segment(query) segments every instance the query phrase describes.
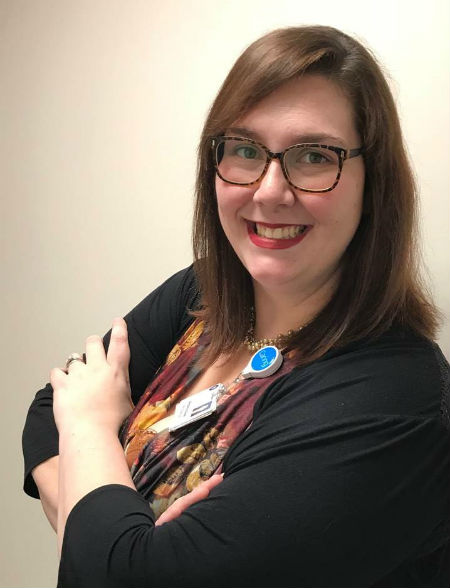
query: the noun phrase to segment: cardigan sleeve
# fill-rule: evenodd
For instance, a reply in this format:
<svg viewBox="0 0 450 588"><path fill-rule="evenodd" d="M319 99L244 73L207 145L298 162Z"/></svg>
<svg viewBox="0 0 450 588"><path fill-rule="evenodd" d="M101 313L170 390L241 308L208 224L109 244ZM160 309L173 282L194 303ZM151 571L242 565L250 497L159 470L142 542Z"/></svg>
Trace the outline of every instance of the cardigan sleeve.
<svg viewBox="0 0 450 588"><path fill-rule="evenodd" d="M285 440L272 438L278 446L248 438L249 452L242 446L239 460L229 462L224 481L212 491L209 498L189 508L178 519L156 528L149 506L139 494L125 486L103 486L84 497L72 510L67 521L59 573L58 587L145 587L235 586L358 587L374 585L404 564L439 548L449 539L442 520L448 508L448 462L443 453L449 449L436 421L392 418L341 422L302 441L298 435ZM266 456L251 457L255 451ZM385 588L391 584L380 583Z"/></svg>
<svg viewBox="0 0 450 588"><path fill-rule="evenodd" d="M198 300L198 291L192 265L175 274L152 292L124 317L127 324L131 357L129 369L133 401L136 403L178 339L194 318L187 311L194 308ZM47 459L58 454L58 434L53 415L53 389L48 382L45 387L37 392L28 412L22 438L24 461L24 491L32 497L39 498L38 490L31 474L32 469ZM105 349L109 347L110 331L103 338Z"/></svg>
<svg viewBox="0 0 450 588"><path fill-rule="evenodd" d="M107 587L282 586L310 587L415 586L447 586L450 578L447 562L449 540L450 436L438 411L443 378L428 351L403 354L403 360L392 350L377 348L369 356L356 352L322 361L311 367L288 374L276 381L256 403L253 424L228 451L224 463L225 480L211 492L208 498L190 507L178 518L157 528L147 501L132 489L118 485L104 485L85 496L73 508L67 520L59 572L59 588L98 586ZM424 572L423 562L433 556L433 569Z"/></svg>

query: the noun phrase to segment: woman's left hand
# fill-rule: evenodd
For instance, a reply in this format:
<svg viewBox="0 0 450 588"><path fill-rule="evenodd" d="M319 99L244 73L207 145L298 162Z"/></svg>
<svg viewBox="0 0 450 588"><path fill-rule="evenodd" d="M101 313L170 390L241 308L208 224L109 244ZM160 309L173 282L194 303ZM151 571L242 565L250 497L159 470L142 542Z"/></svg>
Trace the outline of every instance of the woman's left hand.
<svg viewBox="0 0 450 588"><path fill-rule="evenodd" d="M208 497L211 490L223 481L223 474L216 474L200 484L190 492L174 501L155 522L155 526L160 526L177 518L190 506Z"/></svg>
<svg viewBox="0 0 450 588"><path fill-rule="evenodd" d="M69 430L78 425L85 425L103 428L117 433L123 421L133 409L129 380L128 368L130 357L126 322L121 318L116 318L113 322L110 344L106 355L102 340L99 336L90 336L86 341L86 363L79 361L71 362L68 373L57 367L51 371L50 380L54 390L53 412L59 432Z"/></svg>

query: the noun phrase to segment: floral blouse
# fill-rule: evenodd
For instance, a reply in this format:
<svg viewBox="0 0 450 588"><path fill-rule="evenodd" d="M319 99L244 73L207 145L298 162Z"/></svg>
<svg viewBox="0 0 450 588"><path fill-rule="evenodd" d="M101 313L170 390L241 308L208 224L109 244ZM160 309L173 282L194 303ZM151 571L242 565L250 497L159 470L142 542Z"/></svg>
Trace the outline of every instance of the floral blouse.
<svg viewBox="0 0 450 588"><path fill-rule="evenodd" d="M196 361L208 341L203 321L196 319L173 348L155 378L147 387L139 402L123 425L120 436L134 483L138 492L146 498L157 519L175 500L191 491L201 482L220 472L223 459L227 451L236 438L251 425L254 405L258 399L273 381L293 368L290 357L285 357L281 368L270 377L233 382L218 400L216 411L202 419L171 432L163 421L172 407L195 380L200 372L196 366Z"/></svg>

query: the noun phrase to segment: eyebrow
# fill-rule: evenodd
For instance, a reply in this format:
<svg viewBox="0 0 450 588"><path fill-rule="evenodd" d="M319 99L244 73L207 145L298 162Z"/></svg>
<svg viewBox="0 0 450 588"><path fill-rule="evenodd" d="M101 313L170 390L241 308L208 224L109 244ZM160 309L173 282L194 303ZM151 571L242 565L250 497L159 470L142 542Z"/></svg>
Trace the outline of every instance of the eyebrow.
<svg viewBox="0 0 450 588"><path fill-rule="evenodd" d="M309 133L307 134L303 134L292 137L291 144L304 143L322 143L330 140L339 144L345 145L347 143L343 138L324 133ZM261 136L255 131L253 131L244 127L227 127L226 133L234 134L252 139L263 143Z"/></svg>

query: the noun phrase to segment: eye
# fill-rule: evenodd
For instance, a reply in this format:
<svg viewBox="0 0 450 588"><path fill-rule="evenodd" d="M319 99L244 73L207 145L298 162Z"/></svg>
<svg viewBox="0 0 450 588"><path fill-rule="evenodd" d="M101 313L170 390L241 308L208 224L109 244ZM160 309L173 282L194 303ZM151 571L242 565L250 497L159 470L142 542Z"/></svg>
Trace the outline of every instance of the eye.
<svg viewBox="0 0 450 588"><path fill-rule="evenodd" d="M259 150L255 147L251 145L243 145L241 146L237 146L234 151L235 155L244 159L254 159L258 158L259 154Z"/></svg>
<svg viewBox="0 0 450 588"><path fill-rule="evenodd" d="M313 146L298 146L287 151L287 161L288 165L296 167L307 167L311 168L316 167L321 167L332 165L339 165L339 157L337 153L330 149Z"/></svg>
<svg viewBox="0 0 450 588"><path fill-rule="evenodd" d="M325 156L323 152L315 151L304 151L298 161L302 163L313 164L329 163L331 158Z"/></svg>

